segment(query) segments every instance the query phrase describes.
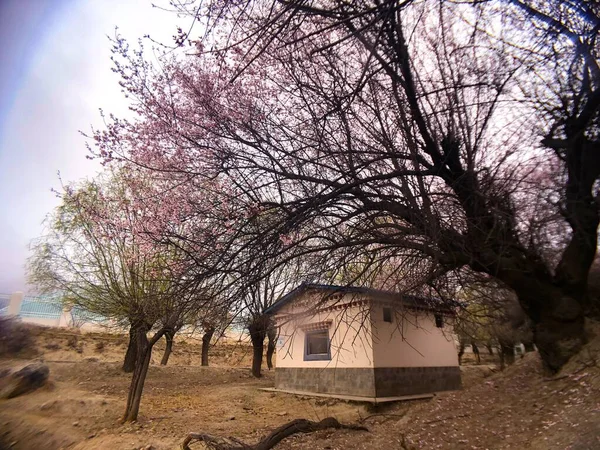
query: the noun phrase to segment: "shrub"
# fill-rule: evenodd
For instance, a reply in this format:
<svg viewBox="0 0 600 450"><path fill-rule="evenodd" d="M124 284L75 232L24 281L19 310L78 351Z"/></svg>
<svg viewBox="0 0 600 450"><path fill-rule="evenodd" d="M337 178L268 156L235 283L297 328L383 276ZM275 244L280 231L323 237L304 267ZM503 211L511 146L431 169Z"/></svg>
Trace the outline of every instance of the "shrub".
<svg viewBox="0 0 600 450"><path fill-rule="evenodd" d="M0 355L13 355L26 350L30 350L34 348L34 343L29 329L17 320L12 318L0 317Z"/></svg>
<svg viewBox="0 0 600 450"><path fill-rule="evenodd" d="M78 345L78 337L74 335L70 336L69 336L67 340L67 347L73 349L77 349Z"/></svg>
<svg viewBox="0 0 600 450"><path fill-rule="evenodd" d="M96 352L100 353L104 351L105 347L105 343L102 341L100 341L95 344L95 348Z"/></svg>
<svg viewBox="0 0 600 450"><path fill-rule="evenodd" d="M77 335L73 335L67 338L67 348L73 349L74 350L78 353L83 353L83 343L80 343Z"/></svg>

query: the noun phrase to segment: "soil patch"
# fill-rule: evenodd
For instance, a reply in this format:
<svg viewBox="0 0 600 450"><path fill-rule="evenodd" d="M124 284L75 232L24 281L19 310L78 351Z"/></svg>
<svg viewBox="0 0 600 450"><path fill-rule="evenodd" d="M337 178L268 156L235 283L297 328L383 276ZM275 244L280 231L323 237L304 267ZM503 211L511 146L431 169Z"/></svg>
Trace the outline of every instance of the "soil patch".
<svg viewBox="0 0 600 450"><path fill-rule="evenodd" d="M250 443L256 442L274 428L294 419L303 418L318 421L331 415L341 422L366 424L370 431L326 430L307 435L296 435L278 444L277 449L525 449L561 448L575 450L600 448L600 342L596 327L589 345L556 376L550 377L542 371L538 354L530 353L502 373L492 364L461 367L464 390L438 394L434 399L375 406L351 403L325 398L302 398L293 395L261 391L260 387L273 387L274 373L267 371L261 380L250 376L250 347L246 344L221 343L211 350L211 367L200 367L200 345L192 340L176 342L172 359L167 367L157 365L162 355L160 347L155 351L142 400L140 419L136 424L120 425L119 419L124 407L130 376L120 370L127 336L107 334L82 334L67 330L34 330L39 356L50 367L50 383L32 393L0 402L0 449L137 449L150 447L156 450L179 448L184 437L191 431L234 437ZM23 360L5 360L2 365L23 364Z"/></svg>

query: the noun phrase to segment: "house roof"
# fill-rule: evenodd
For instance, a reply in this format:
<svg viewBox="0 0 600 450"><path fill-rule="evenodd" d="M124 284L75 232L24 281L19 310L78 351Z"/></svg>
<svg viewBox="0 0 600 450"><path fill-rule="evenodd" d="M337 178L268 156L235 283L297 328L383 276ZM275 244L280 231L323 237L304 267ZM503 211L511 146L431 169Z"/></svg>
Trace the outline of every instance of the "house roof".
<svg viewBox="0 0 600 450"><path fill-rule="evenodd" d="M452 312L452 306L440 299L401 293L397 292L357 286L345 286L321 284L303 283L282 297L272 305L265 310L265 314L273 314L305 293L309 291L316 291L325 293L332 295L337 293L348 294L361 294L379 300L395 302L400 302L405 306L421 309L434 310L442 312Z"/></svg>

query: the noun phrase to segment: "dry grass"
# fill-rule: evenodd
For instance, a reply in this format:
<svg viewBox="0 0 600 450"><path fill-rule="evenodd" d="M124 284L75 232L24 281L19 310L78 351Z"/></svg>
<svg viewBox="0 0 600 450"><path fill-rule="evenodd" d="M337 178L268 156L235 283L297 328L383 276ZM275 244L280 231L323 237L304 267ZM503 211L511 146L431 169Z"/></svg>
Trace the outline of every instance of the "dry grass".
<svg viewBox="0 0 600 450"><path fill-rule="evenodd" d="M383 406L375 408L327 399L311 399L265 392L258 389L273 385L273 374L269 373L261 380L252 379L249 372L251 350L245 345L219 345L211 353L212 368L200 368L200 346L193 341L177 342L169 366L160 367L161 348L155 352L142 402L140 419L136 424L122 425L117 421L123 408L130 376L119 371L127 337L111 334L80 334L65 330L37 330L32 331L38 348L51 370L51 385L34 393L0 403L0 441L13 443L13 449L137 449L152 445L155 450L178 448L186 433L196 431L235 437L253 443L271 429L295 418L321 419L331 415L343 422L363 421L371 429L369 433L330 430L288 439L279 445L278 449L508 449L532 449L569 448L575 450L600 448L600 370L596 364L600 349L600 339L594 338L579 357L570 362L559 376L550 380L541 370L537 355L529 354L503 373L496 372L492 366L468 366L463 368L464 391L441 394L432 400ZM4 359L3 364L15 363Z"/></svg>

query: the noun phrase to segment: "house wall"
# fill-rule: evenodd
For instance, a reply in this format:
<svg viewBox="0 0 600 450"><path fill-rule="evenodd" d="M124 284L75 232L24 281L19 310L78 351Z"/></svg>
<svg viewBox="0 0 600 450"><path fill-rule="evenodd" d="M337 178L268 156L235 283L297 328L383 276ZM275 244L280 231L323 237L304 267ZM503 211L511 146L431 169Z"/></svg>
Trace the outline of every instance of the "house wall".
<svg viewBox="0 0 600 450"><path fill-rule="evenodd" d="M325 311L317 314L303 315L322 299L308 296L304 299L298 299L283 307L277 315L280 331L277 349L276 388L287 390L351 395L365 397L386 397L426 393L460 388L461 383L457 352L451 324L446 324L443 329L436 328L433 314L417 314L411 312L398 324L401 314L395 313L391 324L383 321L383 305L366 302L360 305ZM329 320L333 323L329 326L331 344L331 361L304 361L305 332L301 328L311 323L325 322ZM348 294L337 300L328 302L326 306L342 305L361 300Z"/></svg>
<svg viewBox="0 0 600 450"><path fill-rule="evenodd" d="M458 351L455 344L452 319L445 316L443 329L436 327L433 313L423 313L417 314L412 311L392 311L392 323L383 322L383 305L377 304L372 306L372 322L374 363L374 367L437 367L458 366Z"/></svg>
<svg viewBox="0 0 600 450"><path fill-rule="evenodd" d="M372 308L372 322L374 365L374 383L377 397L410 395L458 389L461 387L460 369L458 362L458 356L453 329L453 319L444 315L444 326L440 328L436 327L434 314L430 312L418 312L411 310L392 310L392 323L382 321L384 305L376 304Z"/></svg>
<svg viewBox="0 0 600 450"><path fill-rule="evenodd" d="M277 349L277 367L330 368L358 368L373 367L373 353L371 328L368 305L343 307L343 308L305 315L319 299L314 297L306 305L296 302L285 306L276 317L280 325L280 329ZM309 361L304 361L305 333L302 327L312 323L324 322L329 320L333 323L329 327L329 334L331 342L331 360ZM327 302L327 306L336 305L340 307L352 300L349 295L339 300ZM294 318L284 317L292 313Z"/></svg>
<svg viewBox="0 0 600 450"><path fill-rule="evenodd" d="M280 331L277 349L275 384L278 389L371 397L375 397L375 385L374 381L372 337L369 315L369 305L341 306L360 299L348 295L335 300L328 301L323 307L338 305L339 309L328 310L315 314L304 315L321 300L319 296L307 296L306 302L295 302L282 308L278 317ZM328 329L330 338L331 360L304 361L305 332L302 328L307 325L331 320L331 324ZM294 318L284 317L288 314L294 314Z"/></svg>

